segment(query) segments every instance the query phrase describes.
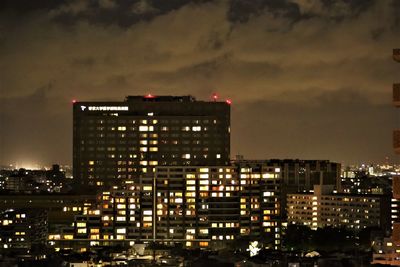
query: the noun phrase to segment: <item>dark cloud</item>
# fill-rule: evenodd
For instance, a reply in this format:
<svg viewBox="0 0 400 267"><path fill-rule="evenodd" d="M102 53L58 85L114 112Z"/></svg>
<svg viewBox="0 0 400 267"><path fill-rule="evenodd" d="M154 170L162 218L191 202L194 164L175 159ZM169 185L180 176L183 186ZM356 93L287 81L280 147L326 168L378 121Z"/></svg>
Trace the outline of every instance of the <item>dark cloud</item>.
<svg viewBox="0 0 400 267"><path fill-rule="evenodd" d="M69 1L61 0L37 0L33 1L29 0L4 0L0 1L0 10L3 11L14 11L20 14L24 14L29 13L40 10L50 10L59 7L59 6L64 4Z"/></svg>
<svg viewBox="0 0 400 267"><path fill-rule="evenodd" d="M395 109L390 106L391 82L398 81L399 65L391 60L391 49L400 43L398 26L400 5L395 1L338 1L304 0L268 1L232 1L78 0L74 1L42 2L24 7L17 1L4 1L0 13L0 67L1 128L8 130L0 132L2 151L0 162L18 161L25 154L41 163L70 162L71 148L71 100L121 100L127 95L143 94L194 95L200 99L209 99L212 92L218 92L222 99L230 97L233 101L232 154L242 153L249 157L291 157L324 158L347 161L382 161L385 155L393 155L390 145L391 128L395 128ZM30 131L23 130L28 124Z"/></svg>
<svg viewBox="0 0 400 267"><path fill-rule="evenodd" d="M235 23L244 23L248 21L251 17L260 15L264 12L270 12L278 16L284 16L294 20L300 19L300 11L298 5L285 0L271 0L267 1L263 0L248 1L244 0L231 0L228 12L228 16L229 20Z"/></svg>
<svg viewBox="0 0 400 267"><path fill-rule="evenodd" d="M189 1L185 0L170 0L166 1L152 0L100 0L96 1L80 0L76 0L60 6L55 10L53 20L64 25L69 26L80 21L86 21L92 24L105 26L110 25L117 25L123 28L127 28L137 23L142 22L150 21L158 16L166 14L189 4L195 5L210 2L210 0L193 0Z"/></svg>

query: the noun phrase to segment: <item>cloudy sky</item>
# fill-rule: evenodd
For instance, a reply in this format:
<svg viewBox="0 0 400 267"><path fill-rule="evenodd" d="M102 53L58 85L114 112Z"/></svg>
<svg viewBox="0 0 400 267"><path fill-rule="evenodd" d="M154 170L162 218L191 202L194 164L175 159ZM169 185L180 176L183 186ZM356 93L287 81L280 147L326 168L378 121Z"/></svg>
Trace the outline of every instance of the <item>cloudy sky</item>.
<svg viewBox="0 0 400 267"><path fill-rule="evenodd" d="M0 163L70 164L72 160L72 111L71 100L121 100L127 95L140 95L148 93L159 95L192 95L201 100L208 100L214 91L222 98L232 99L232 155L240 154L252 159L279 158L328 159L344 163L385 162L385 157L394 162L399 162L392 151L392 129L400 126L400 115L390 103L392 82L400 81L400 66L391 59L392 49L400 46L400 1L378 0L191 0L78 0L74 1L40 0L1 0L0 8Z"/></svg>

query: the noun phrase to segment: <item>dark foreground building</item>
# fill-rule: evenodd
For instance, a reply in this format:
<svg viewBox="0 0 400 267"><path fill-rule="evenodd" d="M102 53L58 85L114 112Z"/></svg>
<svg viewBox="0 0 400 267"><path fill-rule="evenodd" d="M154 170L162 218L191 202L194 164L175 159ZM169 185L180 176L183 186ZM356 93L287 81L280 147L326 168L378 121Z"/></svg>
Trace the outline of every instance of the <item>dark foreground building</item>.
<svg viewBox="0 0 400 267"><path fill-rule="evenodd" d="M106 188L110 186L119 185L128 180L136 180L140 177L153 173L156 166L219 166L229 164L230 144L230 102L215 102L197 101L193 96L159 96L147 95L145 96L128 96L125 101L117 102L75 102L73 106L73 175L77 184L95 186Z"/></svg>
<svg viewBox="0 0 400 267"><path fill-rule="evenodd" d="M9 209L0 213L0 254L4 256L10 254L16 257L32 257L32 254L40 248L45 246L48 232L47 215L47 211L43 209L16 209L18 210Z"/></svg>
<svg viewBox="0 0 400 267"><path fill-rule="evenodd" d="M400 266L400 217L399 219L400 211L400 176L397 175L392 177L392 201L391 205L392 221L392 233L391 237L375 242L373 258L372 264L383 264L395 266ZM400 129L395 129L393 132L393 144L394 150L396 154L400 154ZM395 107L400 108L400 84L396 83L398 84L393 84L393 103ZM393 60L400 63L400 49L393 49Z"/></svg>

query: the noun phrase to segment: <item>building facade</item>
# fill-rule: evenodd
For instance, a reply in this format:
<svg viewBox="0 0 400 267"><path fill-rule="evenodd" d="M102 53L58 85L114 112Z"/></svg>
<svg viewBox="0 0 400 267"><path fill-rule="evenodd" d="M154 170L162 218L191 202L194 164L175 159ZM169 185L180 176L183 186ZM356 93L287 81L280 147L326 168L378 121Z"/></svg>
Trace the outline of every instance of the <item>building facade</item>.
<svg viewBox="0 0 400 267"><path fill-rule="evenodd" d="M116 187L110 191L99 194L96 208L87 210L81 215L75 217L74 226L59 233L54 233L49 236L51 244L55 246L88 248L97 245L114 245L118 244L129 245L140 242L153 242L171 244L179 243L188 248L195 247L205 248L216 247L222 247L243 237L247 240L259 240L267 247L276 249L280 247L281 233L279 185L280 181L280 169L275 167L262 164L244 168L238 165L222 166L162 166L156 167L152 183L148 182L132 184L123 189Z"/></svg>
<svg viewBox="0 0 400 267"><path fill-rule="evenodd" d="M389 200L382 196L370 195L333 194L333 186L315 185L313 193L295 194L288 194L287 198L288 220L288 224L297 224L309 226L312 229L331 227L339 228L344 227L350 230L357 232L367 227L380 227L386 231L390 226L389 217Z"/></svg>
<svg viewBox="0 0 400 267"><path fill-rule="evenodd" d="M46 243L48 231L47 215L47 211L43 209L9 209L0 213L0 251L2 255L13 254L23 257L32 256L32 249L39 246L44 246Z"/></svg>
<svg viewBox="0 0 400 267"><path fill-rule="evenodd" d="M310 160L288 159L271 159L269 160L238 160L234 162L242 168L250 167L251 168L264 165L279 168L281 173L280 188L281 203L280 208L280 214L283 219L287 218L286 207L287 194L302 192L312 190L314 185L324 184L325 185L332 185L336 191L341 192L341 164L339 163L331 162L327 160Z"/></svg>
<svg viewBox="0 0 400 267"><path fill-rule="evenodd" d="M191 96L159 96L148 95L144 96L128 96L125 101L117 102L75 102L73 106L73 164L74 178L78 184L107 188L111 186L123 184L126 180L134 180L153 172L156 166L217 166L229 164L230 144L230 101L222 102L212 101L214 102L198 101Z"/></svg>

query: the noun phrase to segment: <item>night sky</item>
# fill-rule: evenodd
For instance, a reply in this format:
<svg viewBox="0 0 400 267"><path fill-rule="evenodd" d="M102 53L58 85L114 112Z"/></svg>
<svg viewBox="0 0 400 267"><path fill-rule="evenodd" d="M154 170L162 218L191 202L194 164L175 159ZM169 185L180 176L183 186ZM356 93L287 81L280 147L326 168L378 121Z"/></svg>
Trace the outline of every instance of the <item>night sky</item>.
<svg viewBox="0 0 400 267"><path fill-rule="evenodd" d="M143 95L149 93L157 95L192 95L201 100L209 100L213 92L217 92L221 99L232 99L232 155L241 154L250 159L284 158L327 159L344 163L383 163L388 156L392 162L399 162L392 150L392 129L400 126L399 114L391 104L392 83L400 80L400 66L391 59L393 48L400 47L400 1L378 0L252 0L200 1L158 0L79 0L75 1L1 0L0 8L0 164L72 164L72 100L122 100L128 95Z"/></svg>

